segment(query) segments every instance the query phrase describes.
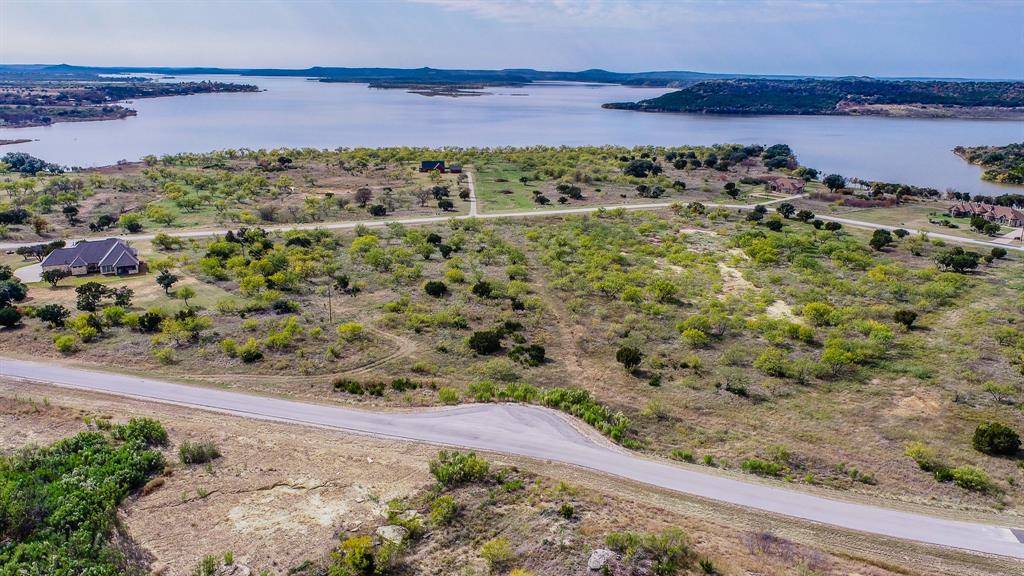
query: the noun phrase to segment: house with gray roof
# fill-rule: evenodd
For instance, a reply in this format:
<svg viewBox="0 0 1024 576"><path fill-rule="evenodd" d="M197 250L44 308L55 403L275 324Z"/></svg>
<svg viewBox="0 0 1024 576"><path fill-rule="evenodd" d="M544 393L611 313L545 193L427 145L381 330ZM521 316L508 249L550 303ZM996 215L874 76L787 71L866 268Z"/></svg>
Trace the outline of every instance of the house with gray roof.
<svg viewBox="0 0 1024 576"><path fill-rule="evenodd" d="M138 258L136 250L130 247L125 241L115 238L90 241L83 240L70 247L56 249L42 261L41 266L43 272L54 269L65 270L75 277L95 273L107 275L130 275L139 273L142 263Z"/></svg>

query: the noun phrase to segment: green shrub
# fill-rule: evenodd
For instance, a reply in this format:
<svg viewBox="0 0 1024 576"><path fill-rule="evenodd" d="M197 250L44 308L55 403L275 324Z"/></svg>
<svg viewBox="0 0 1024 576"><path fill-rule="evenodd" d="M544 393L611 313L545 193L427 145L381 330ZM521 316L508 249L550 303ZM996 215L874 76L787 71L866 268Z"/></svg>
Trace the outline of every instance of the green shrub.
<svg viewBox="0 0 1024 576"><path fill-rule="evenodd" d="M206 463L218 458L222 455L219 450L211 441L191 442L187 440L182 442L179 448L179 459L182 464L197 464Z"/></svg>
<svg viewBox="0 0 1024 576"><path fill-rule="evenodd" d="M570 520L574 517L575 513L575 509L573 505L569 503L563 503L559 508L558 513L561 517L565 519Z"/></svg>
<svg viewBox="0 0 1024 576"><path fill-rule="evenodd" d="M110 326L119 326L123 323L126 313L125 309L119 306L107 306L102 311L102 313L105 323Z"/></svg>
<svg viewBox="0 0 1024 576"><path fill-rule="evenodd" d="M497 392L497 387L493 382L485 380L479 382L471 383L468 387L468 393L476 402L490 402L495 399Z"/></svg>
<svg viewBox="0 0 1024 576"><path fill-rule="evenodd" d="M909 330L917 319L917 313L912 310L901 309L894 312L893 317L894 321L902 325Z"/></svg>
<svg viewBox="0 0 1024 576"><path fill-rule="evenodd" d="M944 466L936 455L935 451L921 442L915 442L909 444L905 451L905 455L911 457L918 465L920 469L929 472L934 472Z"/></svg>
<svg viewBox="0 0 1024 576"><path fill-rule="evenodd" d="M783 475L786 469L783 465L773 462L763 460L756 458L745 459L741 464L742 470L748 473L764 476L779 477Z"/></svg>
<svg viewBox="0 0 1024 576"><path fill-rule="evenodd" d="M438 281L428 281L424 286L424 291L429 295L436 298L441 298L446 294L448 289L444 282Z"/></svg>
<svg viewBox="0 0 1024 576"><path fill-rule="evenodd" d="M153 350L153 356L161 365L169 365L175 363L176 359L173 350L169 348L158 348Z"/></svg>
<svg viewBox="0 0 1024 576"><path fill-rule="evenodd" d="M958 486L967 490L983 492L990 490L992 485L987 475L982 469L968 465L952 468L951 473L952 481Z"/></svg>
<svg viewBox="0 0 1024 576"><path fill-rule="evenodd" d="M814 326L829 326L835 324L835 310L831 305L820 302L812 302L805 305L802 310L802 315L808 319Z"/></svg>
<svg viewBox="0 0 1024 576"><path fill-rule="evenodd" d="M419 388L419 384L407 378L397 378L392 380L391 384L391 388L396 391L402 392L403 391L414 390Z"/></svg>
<svg viewBox="0 0 1024 576"><path fill-rule="evenodd" d="M696 558L685 533L677 529L669 529L659 534L628 532L613 532L606 537L605 542L609 548L621 554L636 565L649 564L653 573L658 576L669 576L691 567Z"/></svg>
<svg viewBox="0 0 1024 576"><path fill-rule="evenodd" d="M124 574L120 553L110 543L119 502L141 487L164 467L163 456L142 442L116 442L100 431L85 432L57 442L45 448L30 448L4 457L0 466L0 504L4 542L0 554L0 565L4 574L93 574L99 576ZM133 428L130 434L133 438L137 430Z"/></svg>
<svg viewBox="0 0 1024 576"><path fill-rule="evenodd" d="M1020 448L1021 442L1017 432L1000 422L987 422L979 425L973 434L972 443L973 447L980 452L991 455L1015 455Z"/></svg>
<svg viewBox="0 0 1024 576"><path fill-rule="evenodd" d="M150 447L155 446L163 446L167 444L168 438L167 432L159 421L149 418L132 418L127 424L115 426L112 431L112 435L115 439L127 442L141 443L142 445Z"/></svg>
<svg viewBox="0 0 1024 576"><path fill-rule="evenodd" d="M337 331L338 334L341 339L347 342L353 341L361 338L364 330L364 328L362 324L355 322L347 322L349 323L344 323L338 326Z"/></svg>
<svg viewBox="0 0 1024 576"><path fill-rule="evenodd" d="M643 358L642 352L638 349L634 347L625 346L618 349L616 353L616 361L623 365L626 369L628 371L632 372L641 362Z"/></svg>
<svg viewBox="0 0 1024 576"><path fill-rule="evenodd" d="M342 391L352 394L360 395L364 394L365 391L361 382L349 378L339 377L333 381L333 386L335 390Z"/></svg>
<svg viewBox="0 0 1024 576"><path fill-rule="evenodd" d="M508 563L512 559L513 555L511 546L506 538L502 537L498 537L484 543L481 547L480 553L492 571L497 569Z"/></svg>
<svg viewBox="0 0 1024 576"><path fill-rule="evenodd" d="M350 537L343 541L337 551L332 554L334 565L328 574L343 576L372 576L375 572L375 564L373 540L370 536L363 535ZM337 567L337 571L332 570Z"/></svg>
<svg viewBox="0 0 1024 576"><path fill-rule="evenodd" d="M543 393L540 400L546 406L557 409L582 419L588 424L596 428L616 442L623 443L627 441L626 436L630 426L630 420L620 412L615 412L595 400L587 390L572 388L552 388Z"/></svg>
<svg viewBox="0 0 1024 576"><path fill-rule="evenodd" d="M229 357L233 358L237 356L238 352L238 344L234 339L230 338L225 338L220 342L220 346L223 352Z"/></svg>
<svg viewBox="0 0 1024 576"><path fill-rule="evenodd" d="M487 355L495 353L501 350L501 341L503 337L503 332L498 330L474 331L469 337L467 341L468 347L478 354L483 355Z"/></svg>
<svg viewBox="0 0 1024 576"><path fill-rule="evenodd" d="M536 344L518 345L513 347L509 352L509 357L518 362L531 367L536 367L542 365L546 358L546 351L543 346Z"/></svg>
<svg viewBox="0 0 1024 576"><path fill-rule="evenodd" d="M450 524L457 514L459 509L457 501L451 495L441 495L434 499L431 505L430 520L433 525L440 526Z"/></svg>
<svg viewBox="0 0 1024 576"><path fill-rule="evenodd" d="M69 335L59 335L54 337L54 344L56 349L63 354L73 354L77 349L77 344L78 342L75 336Z"/></svg>
<svg viewBox="0 0 1024 576"><path fill-rule="evenodd" d="M478 456L473 452L463 452L443 450L438 453L438 457L429 463L430 472L442 487L449 488L472 482L484 481L489 475L489 463L484 459Z"/></svg>
<svg viewBox="0 0 1024 576"><path fill-rule="evenodd" d="M244 344L238 347L237 352L239 358L246 363L253 363L262 360L263 356L263 352L260 350L259 345L255 338L250 337Z"/></svg>
<svg viewBox="0 0 1024 576"><path fill-rule="evenodd" d="M694 456L692 451L688 450L675 449L670 453L670 457L673 459L691 463L694 462Z"/></svg>
<svg viewBox="0 0 1024 576"><path fill-rule="evenodd" d="M460 402L461 396L458 390L450 387L441 387L438 392L438 397L441 402L448 405L456 404Z"/></svg>
<svg viewBox="0 0 1024 576"><path fill-rule="evenodd" d="M767 376L780 377L784 377L788 374L789 362L788 354L783 350L778 348L770 347L764 350L757 358L754 362L754 367Z"/></svg>
<svg viewBox="0 0 1024 576"><path fill-rule="evenodd" d="M702 348L707 346L710 342L710 337L704 332L695 328L687 328L682 331L681 336L686 345L692 348Z"/></svg>

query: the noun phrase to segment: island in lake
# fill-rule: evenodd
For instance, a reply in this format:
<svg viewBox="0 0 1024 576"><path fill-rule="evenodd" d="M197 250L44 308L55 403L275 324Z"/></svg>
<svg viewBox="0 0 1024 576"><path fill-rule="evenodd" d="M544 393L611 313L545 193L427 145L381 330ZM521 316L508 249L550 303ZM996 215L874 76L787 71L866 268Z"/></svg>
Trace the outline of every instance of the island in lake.
<svg viewBox="0 0 1024 576"><path fill-rule="evenodd" d="M911 80L883 80L867 78L809 79L790 80L735 78L702 81L656 98L634 102L608 103L605 108L658 112L674 112L720 114L791 115L868 115L943 118L1024 118L1024 82Z"/></svg>

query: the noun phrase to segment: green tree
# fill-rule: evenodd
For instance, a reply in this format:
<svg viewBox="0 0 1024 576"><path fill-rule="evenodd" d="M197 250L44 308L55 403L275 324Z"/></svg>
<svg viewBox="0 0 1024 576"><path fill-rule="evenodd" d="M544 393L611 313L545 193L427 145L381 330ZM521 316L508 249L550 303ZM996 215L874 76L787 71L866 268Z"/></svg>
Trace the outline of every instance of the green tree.
<svg viewBox="0 0 1024 576"><path fill-rule="evenodd" d="M964 250L962 247L956 247L942 252L936 256L936 262L940 267L962 273L967 271L976 269L979 263L980 257L978 253Z"/></svg>
<svg viewBox="0 0 1024 576"><path fill-rule="evenodd" d="M845 188L846 184L846 181L844 177L838 174L830 174L823 179L822 182L830 191L834 191Z"/></svg>
<svg viewBox="0 0 1024 576"><path fill-rule="evenodd" d="M974 432L972 439L972 446L980 452L991 455L1002 455L1013 456L1020 448L1021 442L1018 433L1009 427L999 422L987 422L979 425Z"/></svg>
<svg viewBox="0 0 1024 576"><path fill-rule="evenodd" d="M80 310L90 312L97 310L102 299L106 297L109 293L109 288L104 285L94 281L90 281L81 285L76 288L76 307Z"/></svg>
<svg viewBox="0 0 1024 576"><path fill-rule="evenodd" d="M47 304L38 308L36 312L36 316L39 320L50 324L51 328L59 328L64 326L67 319L70 315L70 311L62 305L56 304Z"/></svg>
<svg viewBox="0 0 1024 576"><path fill-rule="evenodd" d="M875 251L880 251L893 242L893 236L888 230L878 229L873 232L869 244Z"/></svg>
<svg viewBox="0 0 1024 576"><path fill-rule="evenodd" d="M189 307L188 300L195 297L196 293L195 289L189 286L184 286L178 289L177 288L175 295L183 300L186 307Z"/></svg>
<svg viewBox="0 0 1024 576"><path fill-rule="evenodd" d="M894 321L905 326L909 330L917 319L917 315L916 311L903 309L895 311L893 317Z"/></svg>
<svg viewBox="0 0 1024 576"><path fill-rule="evenodd" d="M618 349L616 353L616 361L623 365L627 371L632 372L641 363L643 356L642 352L638 349L634 347L625 346Z"/></svg>
<svg viewBox="0 0 1024 576"><path fill-rule="evenodd" d="M55 288L60 280L70 276L70 272L64 269L55 269L57 268L43 271L40 276L43 280L51 285L51 288Z"/></svg>
<svg viewBox="0 0 1024 576"><path fill-rule="evenodd" d="M156 283L162 287L165 291L165 294L169 294L170 288L180 279L168 269L162 269L156 278Z"/></svg>

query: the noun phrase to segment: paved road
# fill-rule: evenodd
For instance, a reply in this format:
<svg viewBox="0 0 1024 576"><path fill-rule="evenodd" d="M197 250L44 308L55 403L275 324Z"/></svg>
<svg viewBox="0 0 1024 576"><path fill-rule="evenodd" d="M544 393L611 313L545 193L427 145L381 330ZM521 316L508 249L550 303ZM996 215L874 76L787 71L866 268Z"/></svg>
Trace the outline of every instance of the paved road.
<svg viewBox="0 0 1024 576"><path fill-rule="evenodd" d="M498 452L566 463L668 489L774 513L880 535L1024 559L1024 546L1009 528L950 520L826 498L759 483L749 483L638 456L581 433L561 414L541 407L511 404L474 404L450 408L397 413L377 413L187 385L145 378L98 372L54 364L0 358L0 376L31 380L64 387L98 391L159 402L210 410L256 419L305 424L363 434Z"/></svg>
<svg viewBox="0 0 1024 576"><path fill-rule="evenodd" d="M14 275L25 284L43 281L42 280L41 274L42 272L41 263L37 263L21 267L14 270Z"/></svg>
<svg viewBox="0 0 1024 576"><path fill-rule="evenodd" d="M661 209L672 206L675 202L664 202L594 206L574 208L542 209L515 212L479 213L471 174L467 173L470 179L471 202L469 215L445 215L391 219L379 219L343 222L321 222L263 226L267 231L278 231L320 229L338 230L355 228L360 226L379 227L394 223L416 225L444 222L454 219L476 218L487 219L545 217L551 216L592 213L604 210L624 209L628 210ZM990 247L1001 247L1011 250L1024 251L1024 245L1008 245L990 241L978 240L934 232L926 232L929 238L940 239L950 242ZM225 234L230 228L209 228L165 232L169 235L182 238L199 238ZM845 218L817 215L820 220L840 222L845 225L865 229L881 229L894 230L898 227ZM740 210L752 210L755 204L727 204L705 203L707 208L722 208ZM0 250L12 250L21 246L36 244L39 242L0 242ZM126 240L153 240L155 233L114 236ZM802 198L802 194L759 203L765 206ZM919 230L905 228L909 233L916 234ZM69 244L80 239L68 239Z"/></svg>

